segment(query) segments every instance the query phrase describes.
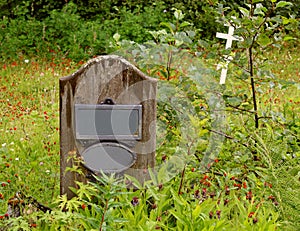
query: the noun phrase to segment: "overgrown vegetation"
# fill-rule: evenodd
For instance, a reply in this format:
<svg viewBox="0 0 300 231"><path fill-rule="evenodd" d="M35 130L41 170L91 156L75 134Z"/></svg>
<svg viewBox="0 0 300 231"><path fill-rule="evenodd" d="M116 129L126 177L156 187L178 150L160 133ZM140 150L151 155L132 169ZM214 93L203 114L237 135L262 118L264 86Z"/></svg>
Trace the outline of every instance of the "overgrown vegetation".
<svg viewBox="0 0 300 231"><path fill-rule="evenodd" d="M110 45L112 41L112 37L115 33L119 33L122 39L131 40L139 43L143 43L151 39L149 31L161 28L160 22L174 22L173 14L174 8L181 10L186 14L185 18L191 25L196 33L197 40L201 39L207 43L215 43L215 32L221 30L222 24L217 23L216 20L218 13L215 9L218 4L237 10L239 6L245 6L242 2L218 0L220 1L149 1L96 1L92 0L81 2L83 1L60 2L58 1L42 0L40 1L24 1L21 3L18 1L0 1L0 15L1 19L0 36L0 51L2 60L13 59L20 57L30 57L35 56L53 58L48 54L54 52L62 56L76 60L87 59L97 55L109 53L113 51ZM288 11L284 8L279 9L281 15L285 17L299 17L299 3L296 1L289 1L295 3ZM295 29L292 33L295 35L299 30Z"/></svg>
<svg viewBox="0 0 300 231"><path fill-rule="evenodd" d="M1 64L0 174L0 229L17 230L113 230L152 230L156 229L167 230L297 230L300 225L300 199L300 121L298 113L300 109L299 60L297 41L299 23L295 6L283 1L252 1L241 6L229 1L230 10L214 1L206 3L196 1L174 3L177 9L166 8L168 2L163 3L141 2L134 7L129 1L123 5L117 1L101 2L102 6L94 7L100 2L89 0L86 9L78 2L61 5L45 5L45 10L37 11L40 2L33 3L28 1L25 6L19 5L11 18L3 17L0 38L3 55ZM149 75L159 79L157 143L157 171L151 175L151 180L142 185L133 178L116 179L112 176L103 176L94 183L86 184L78 183L77 196L71 200L59 195L58 78L72 73L82 65L84 60L95 55L112 51L123 56ZM225 50L223 43L209 40L216 31L227 30L223 25L226 21L236 28L235 34L244 38L244 42L236 42L232 49ZM218 85L219 73L215 66L227 55L233 56L225 86ZM21 217L13 218L7 213L9 198L20 190L24 196L15 200L16 206L20 206ZM51 208L51 212L35 211L30 203L29 196ZM211 13L201 21L203 28L196 23L200 13L195 9L195 17L189 10L198 8ZM107 19L100 18L97 10L102 7L104 13L113 12ZM198 29L205 29L206 37ZM218 22L211 20L214 16L218 17ZM216 25L208 29L209 23ZM127 188L134 185L135 190Z"/></svg>

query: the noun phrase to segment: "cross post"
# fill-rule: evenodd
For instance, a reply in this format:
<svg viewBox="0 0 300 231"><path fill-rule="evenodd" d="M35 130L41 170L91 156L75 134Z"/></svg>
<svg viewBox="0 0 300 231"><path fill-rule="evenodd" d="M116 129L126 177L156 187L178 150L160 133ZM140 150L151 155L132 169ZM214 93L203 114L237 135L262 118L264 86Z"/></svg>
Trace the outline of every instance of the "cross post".
<svg viewBox="0 0 300 231"><path fill-rule="evenodd" d="M226 42L225 49L227 49L231 48L233 40L234 41L241 41L244 39L237 37L233 36L234 32L234 27L230 25L225 25L228 26L229 26L228 33L228 34L221 33L217 32L216 35L217 38L220 38L228 40ZM228 68L228 63L229 65L230 60L232 60L232 57L228 56L230 57L226 57L226 62L223 68L222 68L220 80L220 84L225 84L226 77Z"/></svg>

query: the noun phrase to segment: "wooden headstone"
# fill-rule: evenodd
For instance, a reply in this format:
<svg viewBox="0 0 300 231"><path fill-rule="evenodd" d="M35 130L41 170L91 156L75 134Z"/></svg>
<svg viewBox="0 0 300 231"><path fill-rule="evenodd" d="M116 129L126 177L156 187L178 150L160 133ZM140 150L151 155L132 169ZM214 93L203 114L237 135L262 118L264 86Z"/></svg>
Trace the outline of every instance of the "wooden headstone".
<svg viewBox="0 0 300 231"><path fill-rule="evenodd" d="M141 108L141 127L139 140L116 140L117 143L121 143L135 154L135 162L127 169L122 172L136 177L141 183L147 178L148 174L147 169L154 167L155 163L156 131L156 98L157 80L147 76L123 58L113 55L100 56L90 60L75 73L66 77L60 78L60 181L60 194L67 194L68 199L74 196L69 187L76 187L75 181L87 182L86 174L90 172L75 160L78 159L83 159L81 154L88 146L98 142L101 146L102 139L85 140L85 148L78 138L77 129L75 125L78 119L75 118L75 106L80 104L82 108L86 105L100 105L107 100L112 100L117 107L124 105ZM65 171L69 168L73 168L78 167L82 169L85 174L77 174L73 171ZM109 142L112 140L103 140ZM100 160L102 155L99 155Z"/></svg>

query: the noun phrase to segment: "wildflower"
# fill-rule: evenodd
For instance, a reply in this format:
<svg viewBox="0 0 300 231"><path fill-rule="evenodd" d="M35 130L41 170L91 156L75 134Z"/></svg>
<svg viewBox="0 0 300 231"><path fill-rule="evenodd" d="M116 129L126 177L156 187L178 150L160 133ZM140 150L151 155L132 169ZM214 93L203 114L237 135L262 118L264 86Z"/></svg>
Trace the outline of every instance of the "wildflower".
<svg viewBox="0 0 300 231"><path fill-rule="evenodd" d="M205 180L209 179L209 176L205 175L204 174L203 180Z"/></svg>
<svg viewBox="0 0 300 231"><path fill-rule="evenodd" d="M27 59L24 60L25 63L29 63L29 60Z"/></svg>
<svg viewBox="0 0 300 231"><path fill-rule="evenodd" d="M216 193L215 192L211 192L210 194L210 198L214 198L216 195Z"/></svg>
<svg viewBox="0 0 300 231"><path fill-rule="evenodd" d="M247 187L247 183L245 182L243 182L243 188L246 189Z"/></svg>
<svg viewBox="0 0 300 231"><path fill-rule="evenodd" d="M161 190L163 186L163 184L161 183L159 184L158 185L158 189Z"/></svg>
<svg viewBox="0 0 300 231"><path fill-rule="evenodd" d="M234 187L238 187L236 188L241 189L242 185L237 183L234 183Z"/></svg>
<svg viewBox="0 0 300 231"><path fill-rule="evenodd" d="M229 203L229 199L227 197L224 201L224 206L228 204Z"/></svg>
<svg viewBox="0 0 300 231"><path fill-rule="evenodd" d="M200 198L200 191L197 189L194 194L194 197L198 199Z"/></svg>
<svg viewBox="0 0 300 231"><path fill-rule="evenodd" d="M268 199L273 201L274 202L275 201L275 197L272 195L271 194L268 198Z"/></svg>
<svg viewBox="0 0 300 231"><path fill-rule="evenodd" d="M217 210L216 212L218 219L220 219L221 211L222 210Z"/></svg>
<svg viewBox="0 0 300 231"><path fill-rule="evenodd" d="M247 200L251 201L253 196L252 192L250 190L248 193L247 191L246 198Z"/></svg>
<svg viewBox="0 0 300 231"><path fill-rule="evenodd" d="M269 182L264 182L264 186L267 187L272 188L272 184L268 183Z"/></svg>
<svg viewBox="0 0 300 231"><path fill-rule="evenodd" d="M230 190L228 186L225 186L225 195L229 195L230 194Z"/></svg>
<svg viewBox="0 0 300 231"><path fill-rule="evenodd" d="M209 213L209 218L212 219L213 217L213 212L211 210Z"/></svg>
<svg viewBox="0 0 300 231"><path fill-rule="evenodd" d="M206 197L207 190L208 189L204 188L202 190L202 196L205 197Z"/></svg>
<svg viewBox="0 0 300 231"><path fill-rule="evenodd" d="M139 201L138 197L133 197L133 200L132 198L131 203L133 206L137 206L139 203Z"/></svg>
<svg viewBox="0 0 300 231"><path fill-rule="evenodd" d="M254 224L258 222L258 218L253 218L253 222Z"/></svg>
<svg viewBox="0 0 300 231"><path fill-rule="evenodd" d="M86 205L84 204L82 204L81 207L84 211L86 209Z"/></svg>
<svg viewBox="0 0 300 231"><path fill-rule="evenodd" d="M33 223L29 226L35 228L37 227L37 224L35 223Z"/></svg>
<svg viewBox="0 0 300 231"><path fill-rule="evenodd" d="M252 218L252 217L254 214L254 212L250 212L248 215L248 218Z"/></svg>

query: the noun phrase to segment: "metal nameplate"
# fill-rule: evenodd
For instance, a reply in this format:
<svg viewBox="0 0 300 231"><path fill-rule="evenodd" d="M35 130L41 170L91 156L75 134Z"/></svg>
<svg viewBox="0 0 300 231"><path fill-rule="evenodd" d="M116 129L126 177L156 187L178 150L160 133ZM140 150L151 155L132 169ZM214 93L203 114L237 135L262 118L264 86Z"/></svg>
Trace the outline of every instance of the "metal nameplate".
<svg viewBox="0 0 300 231"><path fill-rule="evenodd" d="M76 139L83 139L81 140L89 139L112 140L140 140L142 135L142 105L109 105L105 104L97 105L75 104L75 127Z"/></svg>

